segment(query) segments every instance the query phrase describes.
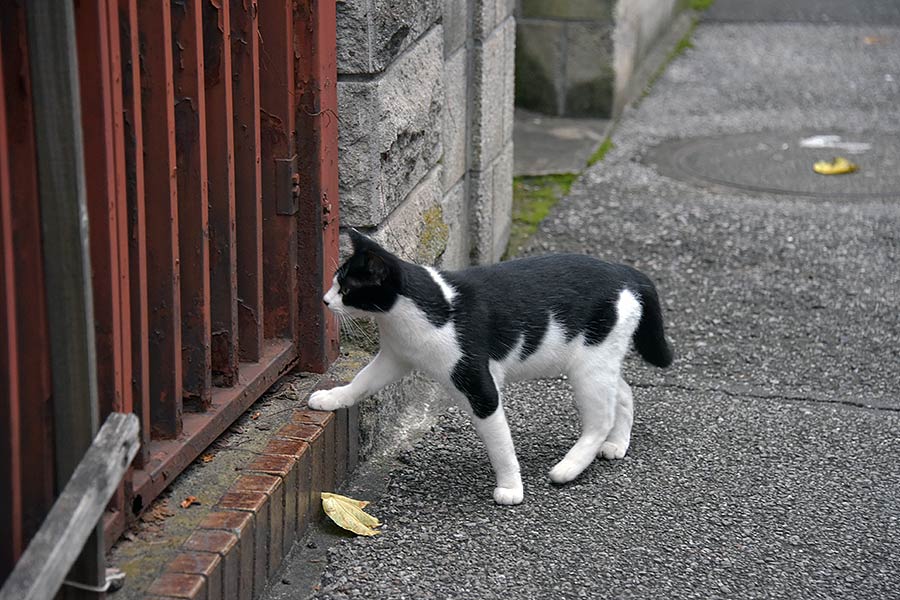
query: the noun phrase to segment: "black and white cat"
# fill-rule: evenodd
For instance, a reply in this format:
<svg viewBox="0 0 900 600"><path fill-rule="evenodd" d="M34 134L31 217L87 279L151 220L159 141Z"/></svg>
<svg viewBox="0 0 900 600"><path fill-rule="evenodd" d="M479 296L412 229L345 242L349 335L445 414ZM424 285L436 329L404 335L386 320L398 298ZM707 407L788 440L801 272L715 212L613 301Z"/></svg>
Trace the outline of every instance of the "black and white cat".
<svg viewBox="0 0 900 600"><path fill-rule="evenodd" d="M360 233L350 231L354 252L335 273L333 285L323 300L334 313L375 318L380 332L380 350L372 362L358 373L348 385L313 393L308 404L313 409L332 410L352 405L415 369L437 380L466 409L486 447L497 480L492 498L499 504L517 504L523 501L523 487L512 439L504 413L501 389L506 382L567 374L582 420L582 436L548 475L554 483L573 481L599 455L609 459L622 458L629 447L633 417L632 389L621 377L621 366L632 340L639 354L651 364L666 368L674 356L667 342L657 294L652 281L637 270L581 255L553 255L523 259L453 272L444 272L403 261Z"/></svg>

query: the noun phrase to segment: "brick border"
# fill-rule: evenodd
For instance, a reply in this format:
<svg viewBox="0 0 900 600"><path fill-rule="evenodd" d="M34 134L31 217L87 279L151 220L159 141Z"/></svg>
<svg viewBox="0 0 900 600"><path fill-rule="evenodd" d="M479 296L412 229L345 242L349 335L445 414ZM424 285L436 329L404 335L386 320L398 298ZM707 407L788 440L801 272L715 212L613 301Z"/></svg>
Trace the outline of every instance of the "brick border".
<svg viewBox="0 0 900 600"><path fill-rule="evenodd" d="M244 467L242 473L217 503L216 507L184 543L178 556L170 561L146 591L146 597L161 600L252 600L261 596L269 580L278 570L295 541L302 537L309 524L324 517L319 496L322 491L332 491L354 470L358 460L358 408L353 407L333 412L316 411L306 408L294 410L290 422L278 430L259 455ZM334 388L335 382L323 379L313 390Z"/></svg>

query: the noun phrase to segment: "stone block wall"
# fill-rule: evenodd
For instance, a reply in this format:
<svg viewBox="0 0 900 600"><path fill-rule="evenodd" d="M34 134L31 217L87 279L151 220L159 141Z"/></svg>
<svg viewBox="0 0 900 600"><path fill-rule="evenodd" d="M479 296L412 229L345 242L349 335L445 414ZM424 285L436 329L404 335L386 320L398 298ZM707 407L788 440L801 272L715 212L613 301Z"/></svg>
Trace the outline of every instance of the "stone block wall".
<svg viewBox="0 0 900 600"><path fill-rule="evenodd" d="M641 63L685 6L684 0L518 0L516 12L519 23L516 45L516 104L524 108L554 115L600 117L614 117L635 93L634 81Z"/></svg>
<svg viewBox="0 0 900 600"><path fill-rule="evenodd" d="M374 236L404 258L452 269L475 263L495 262L503 254L509 234L512 193L512 134L514 83L515 27L513 0L339 0L337 4L339 131L339 171L342 227L355 227Z"/></svg>

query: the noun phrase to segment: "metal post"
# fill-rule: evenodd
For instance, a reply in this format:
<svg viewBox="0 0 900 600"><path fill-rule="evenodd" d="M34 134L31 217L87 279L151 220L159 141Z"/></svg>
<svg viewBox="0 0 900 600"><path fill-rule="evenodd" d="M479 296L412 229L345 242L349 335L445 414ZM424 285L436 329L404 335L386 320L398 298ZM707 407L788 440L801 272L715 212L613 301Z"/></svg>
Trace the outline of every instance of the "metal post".
<svg viewBox="0 0 900 600"><path fill-rule="evenodd" d="M56 443L55 454L57 492L64 488L82 457L89 447L98 428L97 386L92 294L79 87L73 3L54 0L32 0L26 6L33 92L46 287L47 291ZM102 586L105 581L102 526L101 518L68 578L90 586Z"/></svg>

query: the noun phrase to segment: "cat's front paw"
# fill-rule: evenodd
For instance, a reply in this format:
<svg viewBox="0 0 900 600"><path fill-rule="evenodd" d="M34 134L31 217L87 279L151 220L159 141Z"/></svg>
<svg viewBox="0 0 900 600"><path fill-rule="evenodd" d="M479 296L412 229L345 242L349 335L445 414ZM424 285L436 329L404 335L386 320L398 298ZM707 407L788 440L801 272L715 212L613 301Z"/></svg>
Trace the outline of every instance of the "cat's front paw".
<svg viewBox="0 0 900 600"><path fill-rule="evenodd" d="M320 390L313 393L310 397L308 403L310 409L323 411L332 411L352 405L354 403L352 397L345 391L346 385L328 390Z"/></svg>
<svg viewBox="0 0 900 600"><path fill-rule="evenodd" d="M522 503L524 496L524 492L523 488L520 484L518 487L511 488L497 487L494 489L493 496L495 503L502 505L516 505Z"/></svg>

